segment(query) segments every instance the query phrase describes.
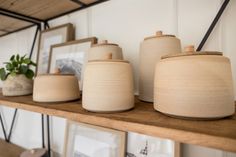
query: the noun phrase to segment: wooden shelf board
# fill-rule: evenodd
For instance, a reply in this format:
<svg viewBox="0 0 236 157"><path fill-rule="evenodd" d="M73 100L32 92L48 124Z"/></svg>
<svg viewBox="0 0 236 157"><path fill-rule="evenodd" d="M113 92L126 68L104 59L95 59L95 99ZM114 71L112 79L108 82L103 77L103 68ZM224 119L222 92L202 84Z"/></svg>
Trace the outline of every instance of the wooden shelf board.
<svg viewBox="0 0 236 157"><path fill-rule="evenodd" d="M0 157L16 157L20 156L20 155L24 150L24 149L14 144L5 142L4 140L0 139Z"/></svg>
<svg viewBox="0 0 236 157"><path fill-rule="evenodd" d="M126 112L109 114L93 113L87 111L82 108L81 101L77 101L64 103L37 103L32 101L32 96L12 97L5 97L0 94L0 104L6 106L30 111L40 113L61 117L71 120L105 127L119 130L124 131L129 131L159 137L171 139L179 142L209 147L229 151L236 152L236 113L231 117L219 120L207 121L201 121L185 120L172 118L155 111L152 104L148 103L141 102L136 99L136 105L135 109Z"/></svg>

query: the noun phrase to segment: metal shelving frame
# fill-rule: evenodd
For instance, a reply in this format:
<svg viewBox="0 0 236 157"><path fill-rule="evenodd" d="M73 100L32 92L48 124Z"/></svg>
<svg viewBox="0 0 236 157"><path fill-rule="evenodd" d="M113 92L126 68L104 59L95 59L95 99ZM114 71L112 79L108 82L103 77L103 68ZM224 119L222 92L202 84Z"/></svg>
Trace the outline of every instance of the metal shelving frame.
<svg viewBox="0 0 236 157"><path fill-rule="evenodd" d="M8 16L9 17L28 22L33 24L28 26L15 30L11 32L8 32L3 35L0 36L0 37L8 35L12 33L18 32L36 26L36 29L29 57L31 58L35 45L36 40L39 33L42 29L41 26L42 24L44 29L50 28L49 27L48 21L52 20L71 13L79 11L98 4L105 2L110 0L100 0L93 3L87 5L79 0L70 0L81 5L81 7L61 14L44 20L21 14L8 10L0 8L0 15ZM224 11L230 1L231 0L225 0L220 8L210 26L206 32L197 49L197 51L201 51L201 50L206 42L217 23ZM0 120L2 128L4 135L5 141L10 142L12 131L17 113L18 109L15 109L15 110L11 124L10 131L8 135L7 135L5 127L3 122L1 112L0 115ZM50 135L50 119L49 115L46 115L47 131L47 141L48 155L49 157L51 156ZM44 128L45 126L44 121L45 115L43 114L41 115L42 131L42 147L45 148L45 135Z"/></svg>

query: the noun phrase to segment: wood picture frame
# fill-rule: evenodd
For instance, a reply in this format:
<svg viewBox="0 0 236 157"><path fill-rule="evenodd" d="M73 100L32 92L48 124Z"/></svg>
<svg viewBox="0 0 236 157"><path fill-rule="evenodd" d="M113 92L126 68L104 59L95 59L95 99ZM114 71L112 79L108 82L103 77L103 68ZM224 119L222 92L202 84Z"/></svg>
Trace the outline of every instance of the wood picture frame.
<svg viewBox="0 0 236 157"><path fill-rule="evenodd" d="M68 157L92 157L96 156L107 157L125 157L126 151L126 132L120 131L115 130L101 127L87 124L70 121L67 121L66 132L65 136L64 145L63 156Z"/></svg>
<svg viewBox="0 0 236 157"><path fill-rule="evenodd" d="M91 38L86 38L68 42L64 43L58 44L51 46L49 57L49 60L48 73L55 73L55 69L59 69L61 74L75 74L79 80L79 84L81 91L82 89L83 76L84 66L88 60L88 51L91 47L93 45L97 43L97 38L95 37L89 37Z"/></svg>
<svg viewBox="0 0 236 157"><path fill-rule="evenodd" d="M74 34L74 29L72 24L70 23L65 24L61 25L51 28L41 31L39 38L38 47L37 57L36 61L37 65L36 70L36 75L41 74L46 74L48 69L48 64L50 49L51 46L55 44L63 43L69 41L74 40L75 35Z"/></svg>

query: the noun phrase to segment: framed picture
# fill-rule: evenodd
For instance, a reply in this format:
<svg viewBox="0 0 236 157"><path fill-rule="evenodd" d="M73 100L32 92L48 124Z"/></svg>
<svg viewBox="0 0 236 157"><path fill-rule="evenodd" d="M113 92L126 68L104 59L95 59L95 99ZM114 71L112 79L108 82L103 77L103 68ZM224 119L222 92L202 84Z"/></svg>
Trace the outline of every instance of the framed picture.
<svg viewBox="0 0 236 157"><path fill-rule="evenodd" d="M119 131L91 125L80 123L69 121L67 123L66 135L65 138L64 152L63 156L68 157L123 157L125 156L126 138L126 133L124 132Z"/></svg>
<svg viewBox="0 0 236 157"><path fill-rule="evenodd" d="M180 143L172 141L172 140L163 139L140 134L136 133L130 133L132 132L128 133L127 142L127 152L126 157L180 157Z"/></svg>
<svg viewBox="0 0 236 157"><path fill-rule="evenodd" d="M36 74L46 74L48 69L48 63L49 59L50 47L55 44L63 43L74 39L74 32L73 25L69 23L67 24L66 24L55 27L45 30L40 33L38 49L37 60Z"/></svg>
<svg viewBox="0 0 236 157"><path fill-rule="evenodd" d="M73 41L55 45L51 46L50 54L49 59L49 65L48 72L50 73L54 73L55 69L59 69L61 74L74 74L78 77L80 89L82 89L83 75L84 68L84 64L87 62L88 52L89 49L92 45L97 43L97 38L95 37L90 37L92 38L87 38Z"/></svg>

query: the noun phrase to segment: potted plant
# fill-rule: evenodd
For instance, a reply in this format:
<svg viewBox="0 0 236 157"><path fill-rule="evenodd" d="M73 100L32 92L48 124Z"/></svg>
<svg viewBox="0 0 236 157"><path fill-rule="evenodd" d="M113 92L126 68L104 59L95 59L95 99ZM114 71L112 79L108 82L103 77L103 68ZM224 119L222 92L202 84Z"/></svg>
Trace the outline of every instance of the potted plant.
<svg viewBox="0 0 236 157"><path fill-rule="evenodd" d="M21 57L18 53L17 55L12 55L9 62L5 62L5 68L1 68L0 71L0 78L3 82L2 92L4 96L16 96L27 95L32 94L33 88L33 80L34 74L33 70L30 69L30 65L35 66L37 65L29 59L31 58L27 58L26 55L22 56Z"/></svg>

